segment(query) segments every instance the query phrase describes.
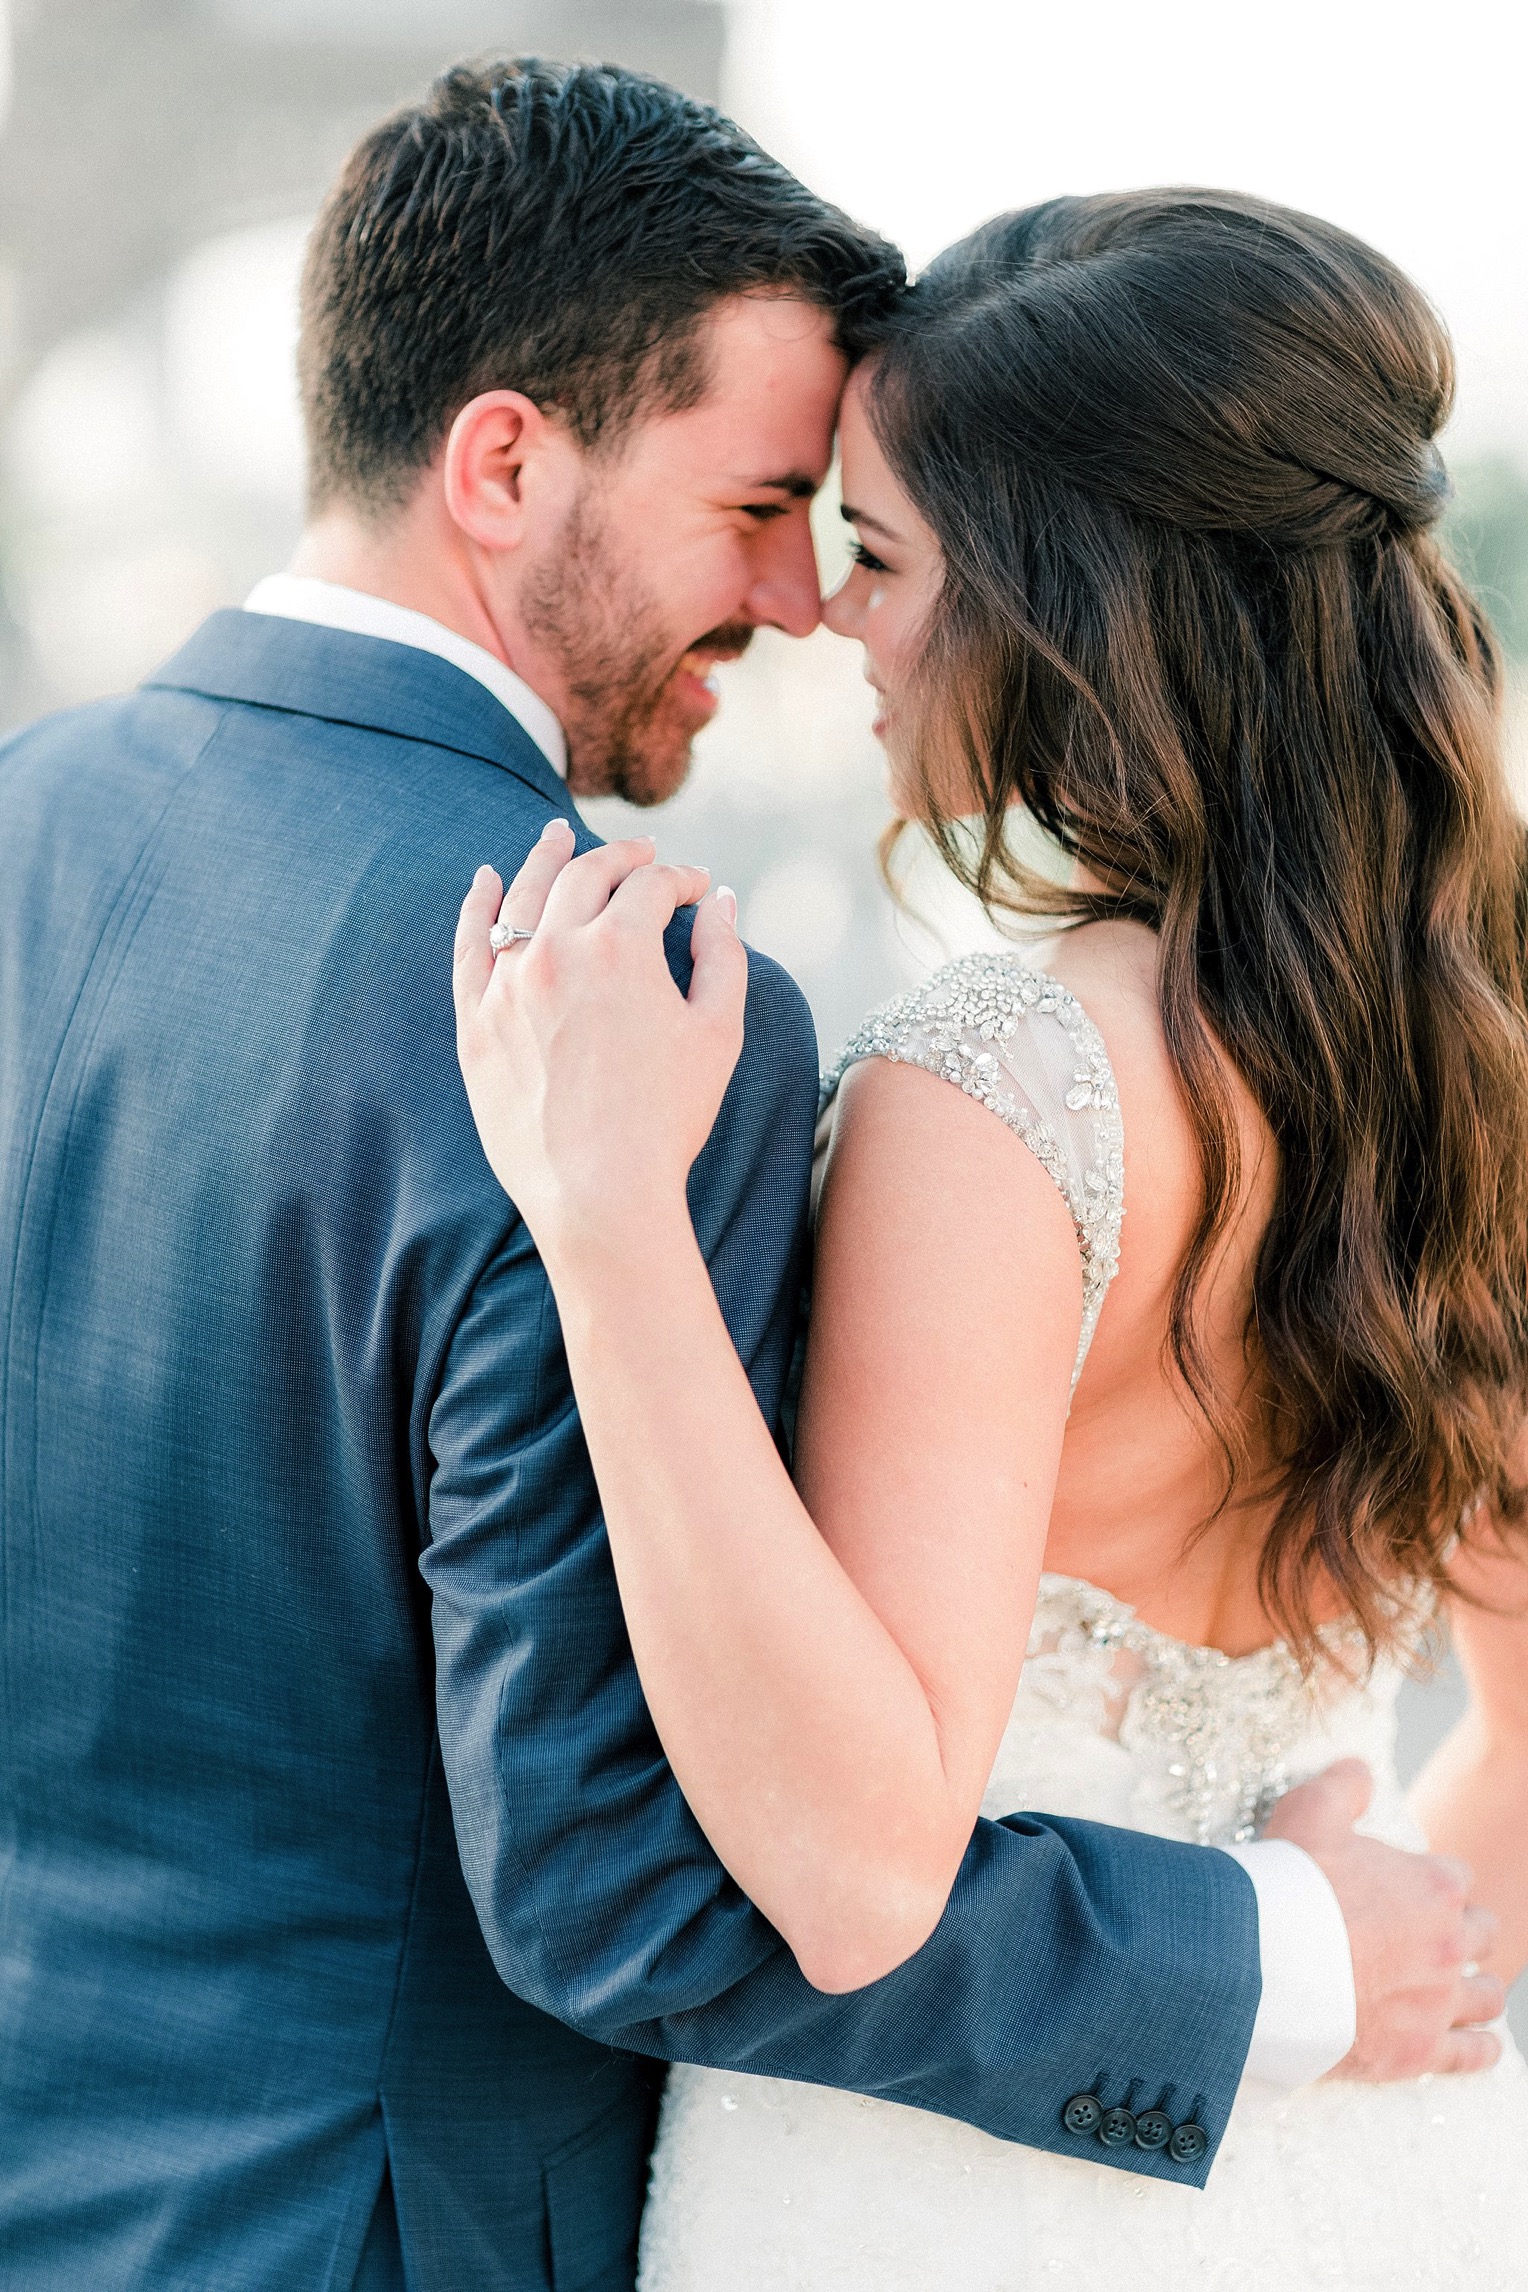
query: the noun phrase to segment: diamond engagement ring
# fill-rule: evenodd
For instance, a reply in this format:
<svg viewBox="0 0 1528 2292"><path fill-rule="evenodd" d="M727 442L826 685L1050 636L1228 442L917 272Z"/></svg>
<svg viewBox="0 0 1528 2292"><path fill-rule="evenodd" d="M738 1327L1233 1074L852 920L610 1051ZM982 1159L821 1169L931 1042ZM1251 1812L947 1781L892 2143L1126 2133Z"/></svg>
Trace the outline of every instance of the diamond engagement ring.
<svg viewBox="0 0 1528 2292"><path fill-rule="evenodd" d="M513 944L531 940L535 935L534 931L500 923L492 927L489 936L490 948L496 957Z"/></svg>

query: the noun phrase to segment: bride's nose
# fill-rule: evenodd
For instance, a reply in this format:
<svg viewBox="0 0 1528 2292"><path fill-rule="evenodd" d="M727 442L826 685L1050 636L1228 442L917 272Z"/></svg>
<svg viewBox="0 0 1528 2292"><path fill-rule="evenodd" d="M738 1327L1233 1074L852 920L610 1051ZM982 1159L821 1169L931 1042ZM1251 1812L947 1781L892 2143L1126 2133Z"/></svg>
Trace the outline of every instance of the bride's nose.
<svg viewBox="0 0 1528 2292"><path fill-rule="evenodd" d="M864 631L864 611L863 582L857 581L852 567L839 584L821 599L820 616L822 623L837 635L852 639L862 638Z"/></svg>

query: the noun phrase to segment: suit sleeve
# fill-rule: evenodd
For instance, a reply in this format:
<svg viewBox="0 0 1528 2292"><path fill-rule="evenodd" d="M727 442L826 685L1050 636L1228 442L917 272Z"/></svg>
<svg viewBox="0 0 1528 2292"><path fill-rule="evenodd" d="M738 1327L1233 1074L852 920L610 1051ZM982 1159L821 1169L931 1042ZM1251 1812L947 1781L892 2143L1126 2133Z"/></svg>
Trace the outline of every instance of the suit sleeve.
<svg viewBox="0 0 1528 2292"><path fill-rule="evenodd" d="M655 2056L838 2086L931 2109L1015 2141L1192 2184L1205 2180L1242 2071L1259 1997L1257 1914L1252 1882L1229 1856L1084 1822L1025 1815L978 1824L940 1928L912 1960L875 1985L838 1998L811 1989L780 1938L731 1882L693 1819L658 1745L635 1673L549 1285L524 1229L514 1223L475 1287L452 1337L430 1416L429 1544L422 1565L432 1593L441 1741L464 1869L497 1970L511 1990L596 2039ZM777 1422L798 1322L816 1086L815 1043L803 1001L782 972L753 958L744 1055L691 1186L691 1208L721 1306L767 1418ZM1102 2145L1095 2122L1068 2128L1065 2104L1076 2094L1204 2129L1171 2149Z"/></svg>

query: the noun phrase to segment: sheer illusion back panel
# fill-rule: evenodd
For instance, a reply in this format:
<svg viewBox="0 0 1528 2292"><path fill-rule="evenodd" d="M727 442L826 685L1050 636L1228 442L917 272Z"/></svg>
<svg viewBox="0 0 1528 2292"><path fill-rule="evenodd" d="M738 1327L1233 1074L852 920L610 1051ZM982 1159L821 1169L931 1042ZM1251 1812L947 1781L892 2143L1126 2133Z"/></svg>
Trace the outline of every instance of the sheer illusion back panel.
<svg viewBox="0 0 1528 2292"><path fill-rule="evenodd" d="M1116 1082L1100 1034L1073 994L1050 975L1027 966L1017 955L996 951L967 955L942 968L929 981L873 1014L851 1040L822 1085L825 1107L850 1066L871 1057L919 1066L981 1101L1026 1143L1060 1190L1071 1211L1083 1265L1083 1314L1072 1384L1081 1371L1107 1289L1116 1271L1124 1202L1123 1135Z"/></svg>

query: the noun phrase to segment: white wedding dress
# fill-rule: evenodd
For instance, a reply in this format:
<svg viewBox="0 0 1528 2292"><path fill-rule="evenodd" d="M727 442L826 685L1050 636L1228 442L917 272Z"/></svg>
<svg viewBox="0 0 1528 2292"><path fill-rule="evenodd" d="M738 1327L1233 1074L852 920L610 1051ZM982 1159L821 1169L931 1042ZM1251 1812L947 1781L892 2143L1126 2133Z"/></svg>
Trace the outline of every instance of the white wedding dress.
<svg viewBox="0 0 1528 2292"><path fill-rule="evenodd" d="M1528 2292L1528 2069L1511 2041L1492 2072L1382 2087L1327 2082L1291 2093L1245 2085L1204 2192L1086 2161L1019 2147L914 2108L799 2083L676 2066L668 2083L643 2230L640 2292L1122 2292L1403 2292ZM1236 1660L1164 1637L1104 1591L1070 1577L1043 1576L1026 1664L982 1809L992 1817L1028 1809L1083 1817L1211 1845L1250 1838L1280 1793L1343 1754L1363 1756L1377 1779L1366 1830L1401 1845L1420 1846L1394 1767L1396 1668L1386 1663L1358 1687L1333 1665L1309 1688L1280 1645ZM1084 1255L1085 1309L1079 1368L1116 1262L1124 1180L1117 1096L1101 1039L1070 992L1011 955L967 956L867 1023L828 1082L866 1055L913 1061L956 1082L1024 1136L1068 1198Z"/></svg>

